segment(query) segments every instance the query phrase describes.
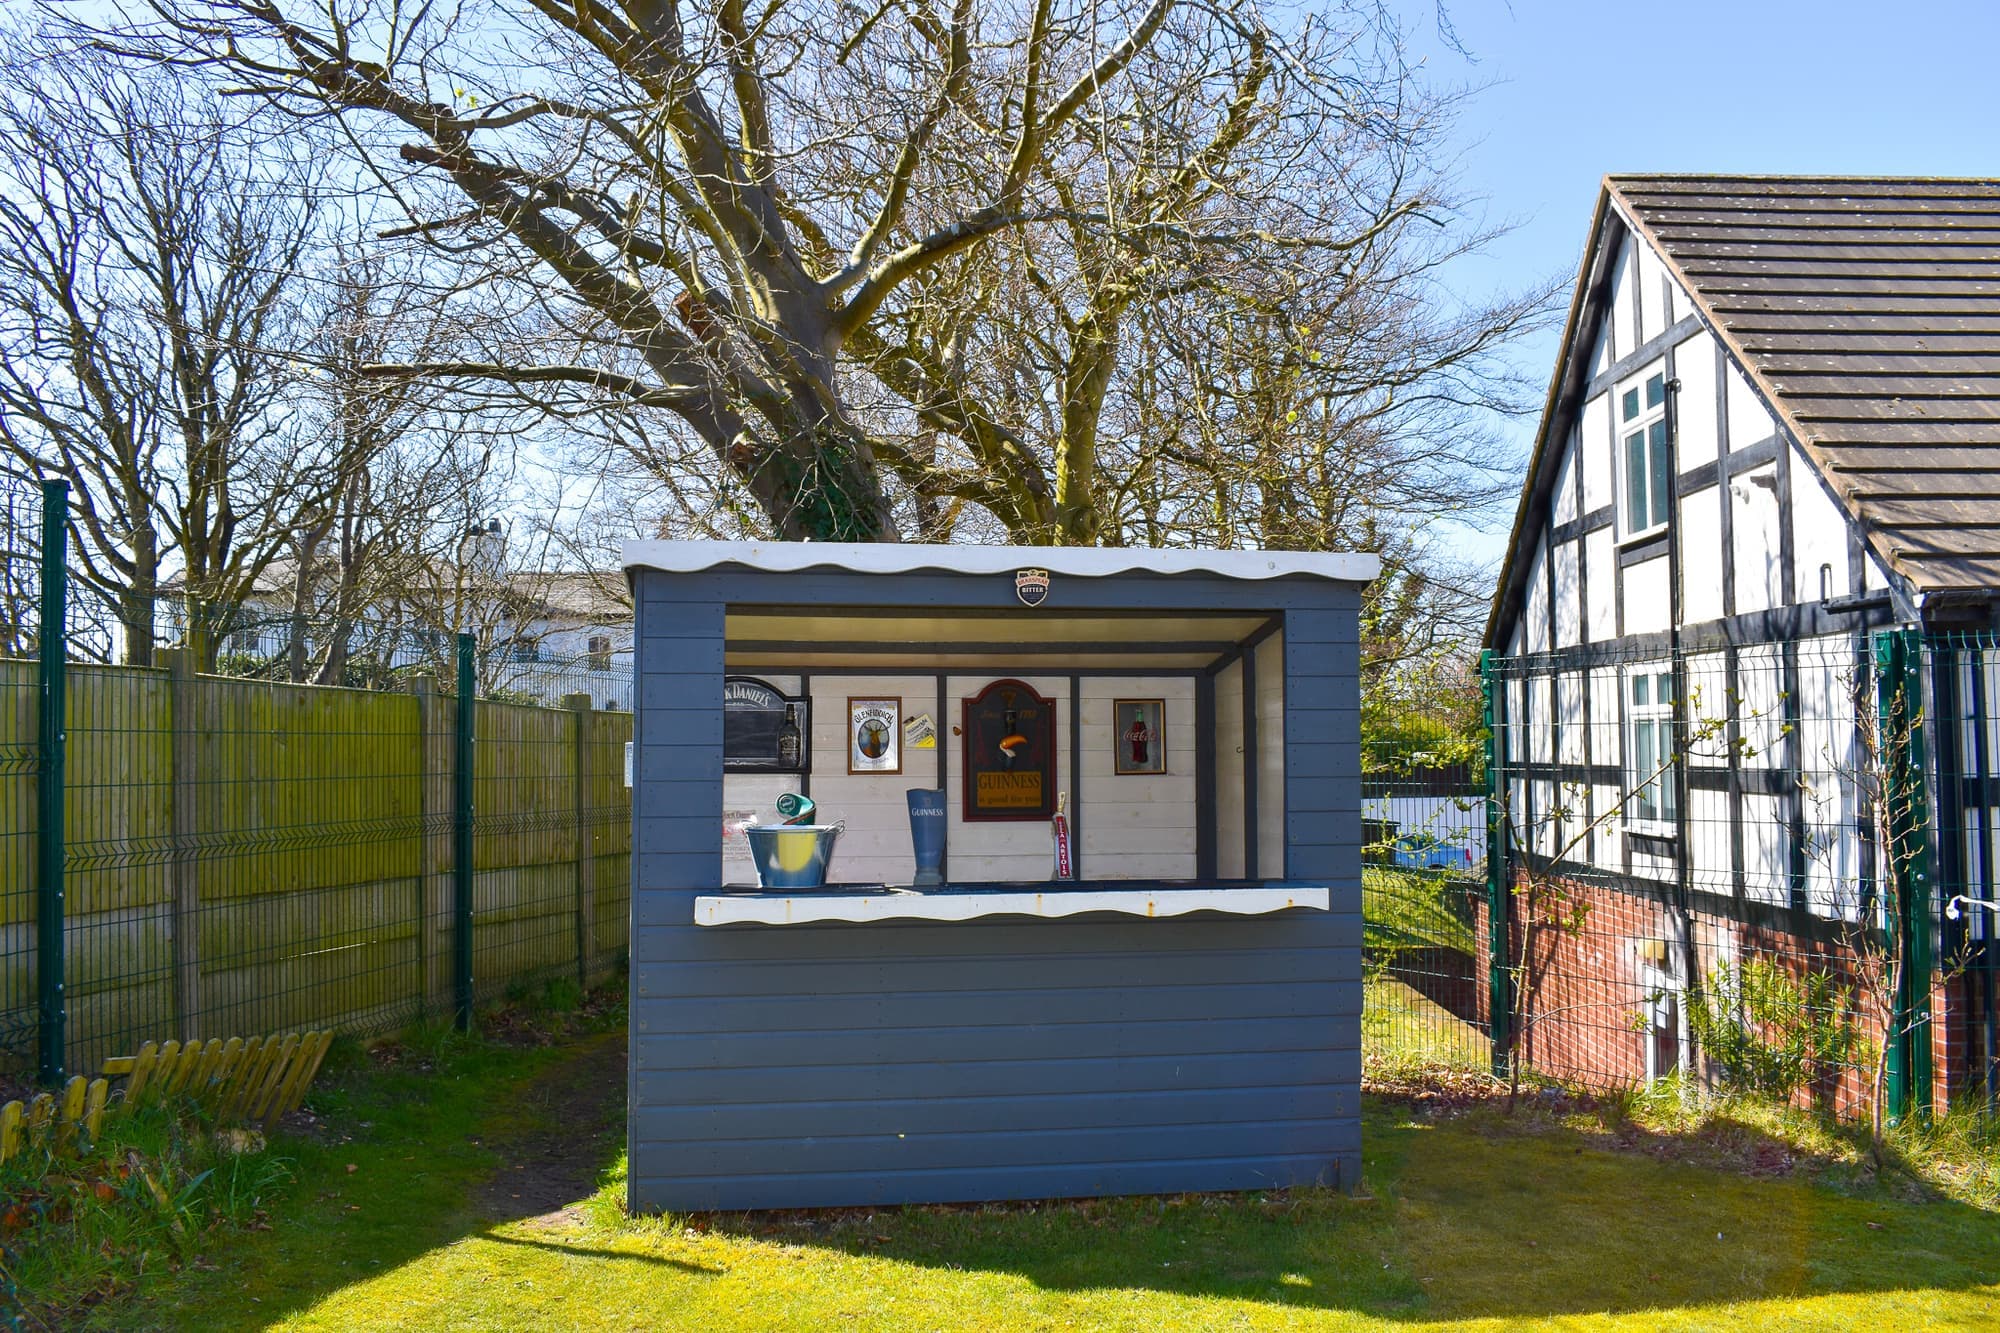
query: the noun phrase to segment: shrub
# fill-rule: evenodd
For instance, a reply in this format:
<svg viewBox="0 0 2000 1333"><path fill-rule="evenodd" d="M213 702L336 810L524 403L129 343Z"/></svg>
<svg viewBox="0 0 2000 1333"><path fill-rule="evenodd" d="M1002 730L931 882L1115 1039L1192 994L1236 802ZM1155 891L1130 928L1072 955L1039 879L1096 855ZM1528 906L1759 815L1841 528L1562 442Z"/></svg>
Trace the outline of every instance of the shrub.
<svg viewBox="0 0 2000 1333"><path fill-rule="evenodd" d="M1861 1040L1853 1018L1854 989L1839 985L1828 972L1814 970L1797 977L1776 961L1753 957L1733 966L1726 959L1713 965L1706 986L1688 996L1688 1023L1696 1043L1730 1088L1788 1100L1807 1089L1819 1089L1860 1056Z"/></svg>

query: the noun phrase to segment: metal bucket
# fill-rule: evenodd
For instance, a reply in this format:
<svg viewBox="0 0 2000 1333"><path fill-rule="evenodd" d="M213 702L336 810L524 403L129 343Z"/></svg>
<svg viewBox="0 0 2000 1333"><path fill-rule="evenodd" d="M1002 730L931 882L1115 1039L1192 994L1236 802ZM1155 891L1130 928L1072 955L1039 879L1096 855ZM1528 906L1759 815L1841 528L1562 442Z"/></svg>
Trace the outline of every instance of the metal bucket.
<svg viewBox="0 0 2000 1333"><path fill-rule="evenodd" d="M744 829L761 887L768 889L810 889L823 887L835 842L845 822L831 825L753 825Z"/></svg>

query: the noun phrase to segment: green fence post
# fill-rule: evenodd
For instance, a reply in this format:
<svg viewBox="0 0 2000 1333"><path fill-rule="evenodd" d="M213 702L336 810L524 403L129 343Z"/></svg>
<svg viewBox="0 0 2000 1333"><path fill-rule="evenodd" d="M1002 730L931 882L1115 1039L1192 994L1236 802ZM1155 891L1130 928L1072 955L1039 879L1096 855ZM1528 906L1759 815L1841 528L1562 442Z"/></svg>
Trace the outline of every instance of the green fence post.
<svg viewBox="0 0 2000 1333"><path fill-rule="evenodd" d="M456 1023L461 1031L471 1031L474 999L473 974L474 797L475 782L474 759L476 676L476 641L470 634L457 635L457 684L453 842L453 961Z"/></svg>
<svg viewBox="0 0 2000 1333"><path fill-rule="evenodd" d="M1486 882L1489 943L1489 1028L1493 1074L1506 1078L1511 1057L1513 992L1509 958L1510 891L1503 772L1505 750L1495 654L1490 650L1482 650L1480 661L1483 721L1486 729L1485 753L1487 833Z"/></svg>
<svg viewBox="0 0 2000 1333"><path fill-rule="evenodd" d="M65 1071L66 1014L65 973L65 851L64 806L65 791L67 482L47 481L42 484L42 533L38 641L38 783L37 886L38 1072L43 1083L53 1086L62 1082Z"/></svg>
<svg viewBox="0 0 2000 1333"><path fill-rule="evenodd" d="M1932 1044L1930 995L1935 954L1933 923L1934 892L1922 700L1923 641L1919 630L1901 629L1876 635L1879 759L1889 819L1888 866L1882 880L1896 889L1885 919L1891 961L1901 958L1901 973L1891 1005L1885 1069L1886 1122L1894 1125L1911 1115L1928 1115L1932 1104Z"/></svg>

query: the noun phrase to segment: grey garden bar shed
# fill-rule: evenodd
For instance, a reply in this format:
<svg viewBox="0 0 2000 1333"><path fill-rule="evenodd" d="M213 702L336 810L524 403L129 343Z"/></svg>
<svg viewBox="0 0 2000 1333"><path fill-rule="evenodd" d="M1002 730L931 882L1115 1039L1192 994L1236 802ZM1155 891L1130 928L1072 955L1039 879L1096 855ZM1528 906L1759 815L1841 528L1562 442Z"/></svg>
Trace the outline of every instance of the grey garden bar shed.
<svg viewBox="0 0 2000 1333"><path fill-rule="evenodd" d="M635 542L624 551L637 614L631 1001L630 1202L635 1210L727 1210L1238 1189L1358 1181L1361 977L1357 607L1378 562L1364 555L957 546ZM733 829L790 790L844 824L825 890L758 891ZM944 884L914 890L910 788L945 792ZM1057 861L1051 810L1070 822L1068 864ZM762 734L732 710L743 701L772 709ZM747 738L797 733L752 755Z"/></svg>

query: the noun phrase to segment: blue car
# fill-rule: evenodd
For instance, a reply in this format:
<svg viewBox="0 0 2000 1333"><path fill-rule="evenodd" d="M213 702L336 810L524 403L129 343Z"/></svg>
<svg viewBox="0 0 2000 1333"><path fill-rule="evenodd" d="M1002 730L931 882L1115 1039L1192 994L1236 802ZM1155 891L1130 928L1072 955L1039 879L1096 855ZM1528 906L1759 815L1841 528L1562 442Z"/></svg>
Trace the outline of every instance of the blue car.
<svg viewBox="0 0 2000 1333"><path fill-rule="evenodd" d="M1391 852L1393 863L1399 867L1438 870L1468 870L1474 863L1469 847L1442 841L1430 833L1405 834L1395 840Z"/></svg>

